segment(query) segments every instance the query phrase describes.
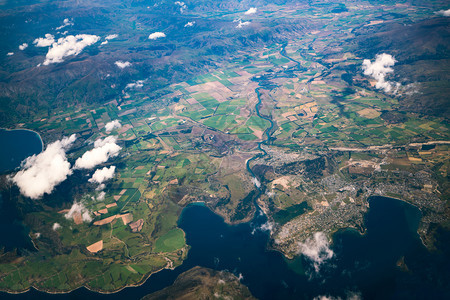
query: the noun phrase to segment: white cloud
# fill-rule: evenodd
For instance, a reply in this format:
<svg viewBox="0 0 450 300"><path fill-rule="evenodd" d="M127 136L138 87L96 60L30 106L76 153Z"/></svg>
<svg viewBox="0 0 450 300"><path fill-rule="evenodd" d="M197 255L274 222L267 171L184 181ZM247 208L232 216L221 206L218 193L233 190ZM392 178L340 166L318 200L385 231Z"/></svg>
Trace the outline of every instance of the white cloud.
<svg viewBox="0 0 450 300"><path fill-rule="evenodd" d="M312 299L314 300L341 300L343 299L339 297L335 297L327 295L320 295L322 296L318 296L314 298Z"/></svg>
<svg viewBox="0 0 450 300"><path fill-rule="evenodd" d="M21 44L23 45L19 45L19 50L25 50L28 46L28 44L26 43Z"/></svg>
<svg viewBox="0 0 450 300"><path fill-rule="evenodd" d="M441 15L446 17L450 17L450 9L446 10L441 10L436 12L436 14Z"/></svg>
<svg viewBox="0 0 450 300"><path fill-rule="evenodd" d="M243 14L248 15L255 14L257 12L257 8L253 7L252 7Z"/></svg>
<svg viewBox="0 0 450 300"><path fill-rule="evenodd" d="M350 291L346 293L347 299L348 300L361 300L362 298L361 293L352 291Z"/></svg>
<svg viewBox="0 0 450 300"><path fill-rule="evenodd" d="M88 222L92 221L92 219L90 211L85 207L83 203L75 201L69 211L64 215L66 219L73 219L74 214L78 214L77 213L81 214L82 218L83 221Z"/></svg>
<svg viewBox="0 0 450 300"><path fill-rule="evenodd" d="M45 34L45 38L38 38L33 41L33 45L34 43L36 47L47 47L52 45L55 41L54 36L50 34Z"/></svg>
<svg viewBox="0 0 450 300"><path fill-rule="evenodd" d="M302 254L308 258L313 261L314 267L317 273L318 272L321 264L325 261L332 258L334 256L334 252L329 248L329 244L328 240L326 236L323 232L316 232L312 238L306 240L305 243L299 243L300 250L301 254Z"/></svg>
<svg viewBox="0 0 450 300"><path fill-rule="evenodd" d="M403 85L402 93L407 95L411 95L415 94L420 93L419 87L420 87L418 83L416 82L408 84L404 86Z"/></svg>
<svg viewBox="0 0 450 300"><path fill-rule="evenodd" d="M60 26L54 29L59 30L67 26L71 26L75 24L67 18L63 20L63 25Z"/></svg>
<svg viewBox="0 0 450 300"><path fill-rule="evenodd" d="M239 22L237 26L235 27L237 28L241 28L245 26L247 26L251 24L252 23L248 21L242 22L240 19Z"/></svg>
<svg viewBox="0 0 450 300"><path fill-rule="evenodd" d="M368 58L363 61L362 67L364 71L364 74L372 77L377 80L376 87L378 89L383 89L387 93L392 90L392 82L386 81L385 78L388 73L392 73L395 71L391 68L397 61L389 54L384 53L376 56L376 60L372 63Z"/></svg>
<svg viewBox="0 0 450 300"><path fill-rule="evenodd" d="M342 298L340 297L336 297L328 295L321 295L313 298L313 300L342 300ZM361 295L359 293L353 292L352 293L351 291L346 293L346 300L359 300L361 299Z"/></svg>
<svg viewBox="0 0 450 300"><path fill-rule="evenodd" d="M112 157L116 157L121 149L121 147L116 144L116 137L112 136L109 136L102 140L100 139L95 141L94 145L94 149L86 152L81 157L76 160L75 165L75 169L91 169L100 164L105 162Z"/></svg>
<svg viewBox="0 0 450 300"><path fill-rule="evenodd" d="M60 227L61 229L61 225L59 223L55 223L52 225L52 229L55 231L59 229Z"/></svg>
<svg viewBox="0 0 450 300"><path fill-rule="evenodd" d="M186 27L190 27L194 26L196 22L194 21L192 21L187 23L183 26Z"/></svg>
<svg viewBox="0 0 450 300"><path fill-rule="evenodd" d="M96 199L99 201L103 201L105 199L106 193L103 191L102 191L97 195Z"/></svg>
<svg viewBox="0 0 450 300"><path fill-rule="evenodd" d="M125 89L139 88L143 87L144 80L139 80L133 83L130 83L126 85Z"/></svg>
<svg viewBox="0 0 450 300"><path fill-rule="evenodd" d="M180 12L183 13L184 9L187 9L187 7L185 3L183 2L177 1L175 2L174 3L174 4L180 6Z"/></svg>
<svg viewBox="0 0 450 300"><path fill-rule="evenodd" d="M262 187L261 186L261 184L259 180L255 177L252 178L252 183L258 188Z"/></svg>
<svg viewBox="0 0 450 300"><path fill-rule="evenodd" d="M109 34L111 35L107 35L105 38L105 40L110 40L114 39L118 37L118 34Z"/></svg>
<svg viewBox="0 0 450 300"><path fill-rule="evenodd" d="M110 34L112 35L108 35L105 37L105 41L102 42L101 45L105 45L108 44L109 40L110 40L114 39L118 37L118 34Z"/></svg>
<svg viewBox="0 0 450 300"><path fill-rule="evenodd" d="M108 122L105 126L105 128L106 132L110 132L115 129L120 129L122 126L119 121L120 120L115 120Z"/></svg>
<svg viewBox="0 0 450 300"><path fill-rule="evenodd" d="M14 52L9 52L8 51L7 56L11 56L14 55Z"/></svg>
<svg viewBox="0 0 450 300"><path fill-rule="evenodd" d="M110 166L109 168L105 167L102 169L97 169L89 180L89 182L94 183L102 184L106 181L114 177L116 167L114 166Z"/></svg>
<svg viewBox="0 0 450 300"><path fill-rule="evenodd" d="M159 39L157 38L162 38L166 37L166 34L162 32L153 32L155 33L151 33L148 38L152 40Z"/></svg>
<svg viewBox="0 0 450 300"><path fill-rule="evenodd" d="M121 69L123 69L132 65L130 62L126 61L125 62L123 61L117 61L116 60L115 65Z"/></svg>
<svg viewBox="0 0 450 300"><path fill-rule="evenodd" d="M58 63L63 62L63 58L68 56L80 54L84 48L97 42L101 38L95 35L83 34L74 36L72 35L62 38L58 39L58 41L53 43L48 52L45 60L43 64L48 65L52 63Z"/></svg>
<svg viewBox="0 0 450 300"><path fill-rule="evenodd" d="M266 222L260 226L255 228L252 230L252 234L255 234L258 230L263 232L265 231L272 232L274 224L271 222L268 221Z"/></svg>
<svg viewBox="0 0 450 300"><path fill-rule="evenodd" d="M262 224L260 228L258 228L262 231L267 231L272 232L273 228L273 223L268 221L266 223Z"/></svg>
<svg viewBox="0 0 450 300"><path fill-rule="evenodd" d="M53 190L55 186L59 184L67 178L67 176L72 174L71 166L66 157L66 151L76 139L75 134L67 138L67 137L48 145L44 152L39 153L41 154L31 156L22 162L22 169L11 179L19 188L21 193L29 198L36 199L44 195L45 193L50 194Z"/></svg>

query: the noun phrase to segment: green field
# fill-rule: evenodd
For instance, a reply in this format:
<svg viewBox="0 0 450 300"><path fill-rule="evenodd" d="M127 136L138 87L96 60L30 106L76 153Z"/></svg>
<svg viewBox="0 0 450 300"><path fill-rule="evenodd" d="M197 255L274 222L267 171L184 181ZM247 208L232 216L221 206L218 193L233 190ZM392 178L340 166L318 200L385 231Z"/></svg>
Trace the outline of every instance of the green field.
<svg viewBox="0 0 450 300"><path fill-rule="evenodd" d="M185 246L186 241L185 240L184 233L181 229L175 228L177 229L173 229L161 237L156 240L155 247L155 251L158 252L172 252L176 250L180 249Z"/></svg>

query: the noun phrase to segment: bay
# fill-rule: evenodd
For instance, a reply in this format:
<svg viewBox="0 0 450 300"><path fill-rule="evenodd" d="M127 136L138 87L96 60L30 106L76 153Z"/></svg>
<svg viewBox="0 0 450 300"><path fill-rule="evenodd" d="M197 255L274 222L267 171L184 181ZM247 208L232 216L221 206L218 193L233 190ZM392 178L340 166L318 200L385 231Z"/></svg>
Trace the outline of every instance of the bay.
<svg viewBox="0 0 450 300"><path fill-rule="evenodd" d="M151 276L142 286L126 288L118 293L108 295L95 293L82 288L67 294L51 295L33 290L19 296L32 299L79 299L89 297L109 299L137 299L147 294L171 285L179 274L197 265L218 270L227 270L242 278L242 283L248 286L253 295L261 299L310 299L320 296L328 296L346 298L355 294L365 299L431 298L446 298L450 295L448 287L449 272L450 268L448 243L443 240L439 252L430 252L423 246L417 233L417 228L422 214L417 208L399 200L381 197L369 198L370 208L365 221L367 231L364 236L353 230L342 230L335 234L331 248L336 255L322 265L317 273L311 261L301 255L295 262L287 261L280 253L268 249L269 233L259 229L268 219L258 211L252 222L236 225L229 225L220 217L203 205L196 204L187 206L183 211L179 221L179 227L185 231L187 242L191 247L188 257L182 265L174 270L164 270ZM3 293L1 298L19 298L13 295L7 295ZM440 239L448 239L448 233L442 232ZM296 272L290 266L296 265ZM400 260L402 265L398 266Z"/></svg>
<svg viewBox="0 0 450 300"><path fill-rule="evenodd" d="M29 156L40 153L43 149L43 144L39 135L35 132L28 130L24 130L20 129L16 130L10 130L0 129L0 173L4 173L13 170L18 167L23 160Z"/></svg>

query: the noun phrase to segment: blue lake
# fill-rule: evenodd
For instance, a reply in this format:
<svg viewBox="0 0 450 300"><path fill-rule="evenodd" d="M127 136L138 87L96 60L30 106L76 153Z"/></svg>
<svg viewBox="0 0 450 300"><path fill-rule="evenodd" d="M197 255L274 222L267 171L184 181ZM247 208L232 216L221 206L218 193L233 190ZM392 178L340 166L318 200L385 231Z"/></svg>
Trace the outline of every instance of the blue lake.
<svg viewBox="0 0 450 300"><path fill-rule="evenodd" d="M126 289L114 294L100 294L81 288L68 294L51 295L33 290L19 295L0 294L1 299L17 298L24 299L78 299L85 298L126 299L137 299L147 294L171 285L178 275L197 265L218 270L227 270L243 278L242 282L247 285L254 296L261 299L310 299L322 295L345 298L352 293L360 295L365 299L432 298L450 298L450 233L441 231L437 236L438 251L430 253L422 244L416 231L422 214L417 208L397 200L381 197L373 197L369 200L370 208L365 220L367 232L364 236L353 230L344 230L334 234L332 248L336 256L326 262L317 273L311 262L303 257L288 262L279 252L268 250L269 238L268 232L257 229L268 220L259 210L251 222L233 226L225 224L222 218L203 205L190 205L184 209L178 224L186 233L187 242L191 247L188 257L182 265L174 270L164 270L151 276L142 286ZM42 150L42 143L38 135L30 131L10 131L0 130L0 137L3 147L1 168L5 171L18 167L23 159ZM10 249L17 248L32 248L27 234L28 230L21 223L20 213L14 204L0 197L0 245Z"/></svg>
<svg viewBox="0 0 450 300"><path fill-rule="evenodd" d="M258 213L252 222L233 226L225 224L223 219L202 205L190 205L184 209L178 225L185 231L188 244L192 246L187 259L182 265L174 270L165 270L153 275L141 287L127 288L118 293L107 295L94 293L82 288L69 294L59 295L50 295L33 290L20 296L0 294L4 298L79 299L89 297L100 299L136 299L172 284L179 274L197 265L220 270L227 270L243 277L242 282L247 285L255 297L262 299L311 299L320 295L339 296L345 298L352 293L360 294L364 299L433 299L448 298L450 294L449 283L450 273L448 233L444 232L438 235L442 242L440 251L431 254L422 244L416 231L421 215L418 209L401 201L380 197L372 197L370 201L370 209L366 217L367 233L363 236L352 230L344 230L334 235L334 241L332 246L335 256L321 267L320 271L316 273L310 261L302 257L294 261L286 261L280 253L266 249L269 239L268 233L256 229L267 220L265 216ZM402 258L406 265L401 268L396 264Z"/></svg>
<svg viewBox="0 0 450 300"><path fill-rule="evenodd" d="M13 170L18 167L23 160L29 156L42 152L42 141L39 135L33 131L25 130L10 130L0 129L0 161L0 173L6 173ZM20 215L15 204L5 197L0 194L0 247L5 247L7 250L15 248L23 248L32 249L32 245L28 235L28 231L23 225L21 221Z"/></svg>
<svg viewBox="0 0 450 300"><path fill-rule="evenodd" d="M13 170L18 167L23 160L29 156L40 153L42 150L42 141L39 135L33 131L25 130L10 130L0 129L0 150L0 173L4 173Z"/></svg>

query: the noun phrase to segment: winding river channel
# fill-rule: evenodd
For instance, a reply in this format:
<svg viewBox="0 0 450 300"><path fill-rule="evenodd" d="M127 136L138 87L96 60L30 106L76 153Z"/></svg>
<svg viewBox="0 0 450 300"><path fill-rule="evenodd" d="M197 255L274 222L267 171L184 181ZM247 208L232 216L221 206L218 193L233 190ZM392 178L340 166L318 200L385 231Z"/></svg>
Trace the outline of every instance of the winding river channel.
<svg viewBox="0 0 450 300"><path fill-rule="evenodd" d="M331 249L335 255L317 270L311 261L302 256L293 261L288 261L278 252L267 249L270 234L261 227L267 222L267 217L258 208L252 221L247 223L236 225L227 225L223 219L201 204L189 205L183 210L179 220L179 227L185 231L187 243L191 246L187 259L174 270L164 270L152 275L145 283L137 287L129 287L113 294L101 294L81 288L67 294L52 295L34 290L18 295L0 293L1 299L81 299L85 298L108 299L138 299L172 284L178 275L195 266L200 266L220 270L227 270L242 278L242 283L248 286L253 295L260 299L312 299L318 296L329 296L345 298L354 295L360 295L363 299L430 298L449 298L450 266L449 260L450 252L449 243L444 243L439 253L431 253L423 247L417 232L421 214L417 208L401 201L382 197L373 197L369 199L370 208L365 218L366 234L362 236L354 230L343 230L334 235ZM250 166L251 162L267 155L262 145L270 143L274 124L271 119L262 115L260 111L262 104L261 93L264 86L255 89L258 99L255 109L257 115L271 124L265 131L266 138L258 144L259 154L248 160L246 166L249 173L256 178ZM450 240L449 233L443 233L438 237Z"/></svg>
<svg viewBox="0 0 450 300"><path fill-rule="evenodd" d="M260 92L261 86L254 90L257 95L258 102L255 106L255 111L258 117L270 122L270 126L265 131L266 139L258 143L258 148L262 153L258 154L251 158L247 160L246 167L248 171L252 176L253 177L257 179L256 176L250 166L250 163L255 160L259 158L263 157L267 155L267 152L262 147L263 144L268 144L270 141L271 137L271 133L274 127L274 122L270 118L263 116L260 112L260 108L262 104L261 94Z"/></svg>

